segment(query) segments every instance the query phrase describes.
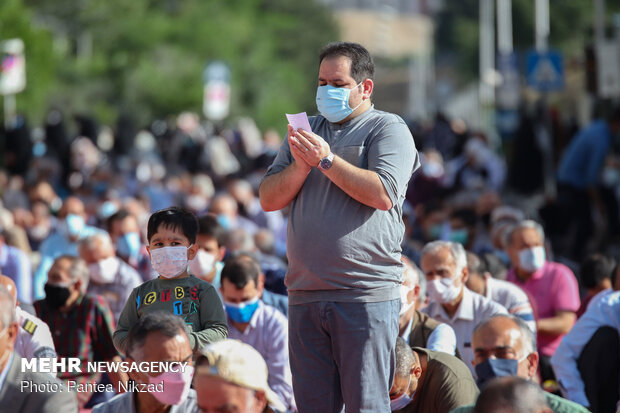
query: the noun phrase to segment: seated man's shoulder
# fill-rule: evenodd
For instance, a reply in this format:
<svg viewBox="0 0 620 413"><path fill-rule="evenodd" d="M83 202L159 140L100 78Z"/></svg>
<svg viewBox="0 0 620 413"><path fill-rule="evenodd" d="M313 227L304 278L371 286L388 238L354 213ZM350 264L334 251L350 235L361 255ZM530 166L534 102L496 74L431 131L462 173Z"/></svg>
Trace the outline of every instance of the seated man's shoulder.
<svg viewBox="0 0 620 413"><path fill-rule="evenodd" d="M22 370L22 358L16 356L13 361L16 366L11 369L16 369L17 373L13 376L8 375L5 384L14 389L25 397L21 400L28 399L25 406L35 407L41 412L53 412L58 411L77 412L77 400L74 393L70 392L66 387L64 383L48 374L44 373ZM30 391L23 386L29 386L33 388L45 389L45 391Z"/></svg>
<svg viewBox="0 0 620 413"><path fill-rule="evenodd" d="M286 326L288 324L288 320L284 314L276 308L269 304L263 303L264 309L264 319L266 324L282 325Z"/></svg>
<svg viewBox="0 0 620 413"><path fill-rule="evenodd" d="M444 352L439 352L428 350L423 350L427 353L428 359L428 366L439 369L440 370L447 374L453 374L457 379L470 378L474 380L470 370L462 360L454 356Z"/></svg>
<svg viewBox="0 0 620 413"><path fill-rule="evenodd" d="M582 406L574 402L564 398L548 392L544 392L547 403L551 409L555 413L585 413L590 411Z"/></svg>
<svg viewBox="0 0 620 413"><path fill-rule="evenodd" d="M450 413L469 413L473 412L475 406L474 404L470 404L470 405L461 406L454 409L449 412Z"/></svg>
<svg viewBox="0 0 620 413"><path fill-rule="evenodd" d="M498 303L488 298L473 292L471 292L472 300L474 304L474 310L478 312L482 312L489 315L500 314L506 314L508 313L505 307Z"/></svg>
<svg viewBox="0 0 620 413"><path fill-rule="evenodd" d="M576 280L574 273L567 265L557 262L552 261L548 261L546 266L547 270L544 275L546 276L561 277L569 277Z"/></svg>
<svg viewBox="0 0 620 413"><path fill-rule="evenodd" d="M396 123L406 126L406 124L402 118L398 115L394 113L389 112L375 109L374 114L375 118L381 123L386 125Z"/></svg>

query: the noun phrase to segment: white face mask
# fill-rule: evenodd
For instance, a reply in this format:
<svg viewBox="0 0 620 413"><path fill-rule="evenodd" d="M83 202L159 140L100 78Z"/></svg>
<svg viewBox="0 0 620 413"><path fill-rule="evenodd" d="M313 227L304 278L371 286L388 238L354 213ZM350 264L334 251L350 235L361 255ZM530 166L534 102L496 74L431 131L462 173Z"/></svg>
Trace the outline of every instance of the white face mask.
<svg viewBox="0 0 620 413"><path fill-rule="evenodd" d="M112 256L105 259L101 260L96 263L89 264L89 268L90 278L93 282L101 284L105 284L113 282L120 266L120 262L113 256Z"/></svg>
<svg viewBox="0 0 620 413"><path fill-rule="evenodd" d="M188 261L187 252L190 247L180 246L174 246L172 247L165 247L153 249L150 250L151 256L151 264L154 271L164 278L173 278L183 273L188 268Z"/></svg>
<svg viewBox="0 0 620 413"><path fill-rule="evenodd" d="M408 301L408 294L415 289L415 286L411 287L405 286L404 284L400 286L401 300L401 308L399 313L399 317L403 315L412 308L415 303L413 300L410 304Z"/></svg>
<svg viewBox="0 0 620 413"><path fill-rule="evenodd" d="M204 250L200 249L194 259L189 262L189 270L192 275L199 277L203 277L209 274L213 271L216 260L215 255L208 252Z"/></svg>
<svg viewBox="0 0 620 413"><path fill-rule="evenodd" d="M457 287L454 282L454 278L446 278L442 277L442 278L431 281L427 283L427 294L431 300L442 304L451 302L455 300L458 296L460 292L462 287Z"/></svg>
<svg viewBox="0 0 620 413"><path fill-rule="evenodd" d="M532 273L540 269L544 266L546 258L545 249L541 246L537 246L539 247L527 248L519 251L518 255L519 261L519 267L524 270L528 272Z"/></svg>

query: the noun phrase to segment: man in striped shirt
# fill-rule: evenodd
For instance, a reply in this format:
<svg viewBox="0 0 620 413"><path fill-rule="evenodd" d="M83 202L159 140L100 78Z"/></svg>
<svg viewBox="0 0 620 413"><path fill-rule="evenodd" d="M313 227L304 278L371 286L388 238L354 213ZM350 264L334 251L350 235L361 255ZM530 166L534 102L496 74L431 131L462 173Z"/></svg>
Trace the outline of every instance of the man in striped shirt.
<svg viewBox="0 0 620 413"><path fill-rule="evenodd" d="M50 329L58 355L62 358L76 357L81 360L80 366L81 372L59 372L59 378L66 383L74 382L78 385L72 387L79 390L81 385L100 383L111 383L118 389L117 382L126 378L111 372L106 375L88 371L87 362L110 361L121 361L112 341L112 336L115 328L113 316L107 304L102 297L85 294L88 282L89 271L85 262L77 257L65 255L57 258L52 265L48 273L48 280L45 286L46 298L35 302L35 308L38 316L47 323ZM79 407L91 407L114 396L114 393L101 392L77 391ZM94 386L81 386L85 388Z"/></svg>

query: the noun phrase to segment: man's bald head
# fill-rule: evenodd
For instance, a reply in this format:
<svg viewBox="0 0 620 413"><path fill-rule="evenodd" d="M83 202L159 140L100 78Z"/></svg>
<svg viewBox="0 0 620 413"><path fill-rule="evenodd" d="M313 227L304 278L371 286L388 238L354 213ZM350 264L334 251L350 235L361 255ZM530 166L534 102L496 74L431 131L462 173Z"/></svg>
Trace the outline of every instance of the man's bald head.
<svg viewBox="0 0 620 413"><path fill-rule="evenodd" d="M16 306L17 304L17 289L15 284L13 280L7 276L3 275L0 275L0 286L4 287L9 293L11 296L13 301L13 305Z"/></svg>

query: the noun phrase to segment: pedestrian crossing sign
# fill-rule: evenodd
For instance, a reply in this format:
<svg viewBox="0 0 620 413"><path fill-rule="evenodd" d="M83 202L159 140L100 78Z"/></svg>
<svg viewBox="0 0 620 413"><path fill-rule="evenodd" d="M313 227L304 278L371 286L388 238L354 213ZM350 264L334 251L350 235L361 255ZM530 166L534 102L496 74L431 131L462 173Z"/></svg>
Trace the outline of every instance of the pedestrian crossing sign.
<svg viewBox="0 0 620 413"><path fill-rule="evenodd" d="M556 91L564 88L564 77L562 55L558 52L554 51L540 52L532 51L527 54L526 65L526 69L527 85L540 91Z"/></svg>

